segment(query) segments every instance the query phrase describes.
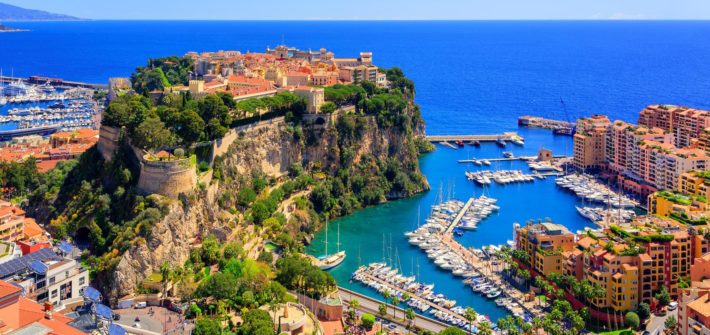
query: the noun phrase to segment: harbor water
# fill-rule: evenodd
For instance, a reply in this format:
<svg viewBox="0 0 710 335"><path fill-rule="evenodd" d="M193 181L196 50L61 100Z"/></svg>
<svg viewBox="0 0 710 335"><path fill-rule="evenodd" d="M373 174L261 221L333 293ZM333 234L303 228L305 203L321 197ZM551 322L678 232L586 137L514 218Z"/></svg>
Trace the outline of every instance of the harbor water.
<svg viewBox="0 0 710 335"><path fill-rule="evenodd" d="M517 132L525 138L525 146L517 146L510 143L504 149L493 143L482 143L480 148L467 145L456 150L444 145L437 145L434 152L424 155L420 161L421 170L427 177L432 187L430 191L411 198L387 203L383 205L358 211L351 215L331 222L329 226L329 253L336 249L336 236L339 225L341 248L347 252L347 259L331 272L341 286L381 299L377 292L359 283L350 281L350 277L359 265L383 261L383 247L385 260L395 259L405 275L418 274L418 282L435 284L434 290L456 300L459 306L471 306L479 313L488 315L492 321L507 315L507 311L464 285L461 278L435 266L418 247L410 245L403 233L416 229L418 220L423 224L429 213L430 207L438 202L440 198L454 198L465 201L470 197L484 195L498 199L500 210L480 222L476 230L466 231L463 236L455 238L464 246L477 248L491 244L500 245L513 238L513 224L534 220L549 218L554 222L563 224L574 232L594 225L576 211L575 206L583 204L573 194L557 186L554 182L555 178L537 179L533 182L502 185L493 183L485 188L466 179L464 172L484 169L529 171L527 164L522 161L491 162L491 166L478 166L471 163L458 163L462 159L502 158L502 151L511 151L517 156L534 156L541 147L551 149L555 155L570 155L572 148L572 137L553 135L549 130L520 128ZM308 253L321 256L325 250L325 234L322 230L307 249Z"/></svg>

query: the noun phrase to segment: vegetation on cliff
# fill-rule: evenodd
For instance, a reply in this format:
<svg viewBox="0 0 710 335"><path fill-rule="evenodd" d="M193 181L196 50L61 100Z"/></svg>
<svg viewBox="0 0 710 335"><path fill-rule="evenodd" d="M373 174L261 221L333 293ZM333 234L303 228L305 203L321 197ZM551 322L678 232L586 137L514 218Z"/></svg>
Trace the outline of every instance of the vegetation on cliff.
<svg viewBox="0 0 710 335"><path fill-rule="evenodd" d="M131 82L135 91L142 95L155 90L159 90L176 85L187 85L190 78L190 73L194 67L194 63L192 59L188 57L169 56L164 58L150 59L145 67L137 67L135 71L131 76Z"/></svg>

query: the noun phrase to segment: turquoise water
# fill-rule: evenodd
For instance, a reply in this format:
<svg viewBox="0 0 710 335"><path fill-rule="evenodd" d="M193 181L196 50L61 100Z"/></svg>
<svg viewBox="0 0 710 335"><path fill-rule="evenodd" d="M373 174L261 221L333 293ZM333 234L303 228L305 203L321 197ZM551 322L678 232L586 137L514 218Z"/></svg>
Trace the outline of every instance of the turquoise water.
<svg viewBox="0 0 710 335"><path fill-rule="evenodd" d="M574 207L578 202L573 195L558 188L551 177L531 183L516 184L501 186L494 184L485 188L465 179L464 172L468 170L489 169L518 169L528 171L527 164L519 161L492 163L491 167L479 167L472 164L460 164L457 160L469 158L500 158L503 151L511 151L518 155L535 155L540 147L552 149L555 155L571 153L572 138L553 135L547 130L521 128L516 130L527 140L524 147L509 145L505 150L492 143L485 143L479 148L469 146L456 150L438 144L435 151L422 157L420 161L422 171L427 177L432 187L430 191L412 198L388 203L380 206L359 211L350 216L333 221L329 226L329 251L334 251L336 234L339 224L341 245L348 255L345 261L331 272L340 285L358 292L380 298L377 292L356 282L349 282L351 274L359 265L383 260L383 233L386 246L398 254L403 272L417 274L417 262L421 282L436 283L435 290L457 300L459 305L471 306L479 313L489 315L493 321L506 315L507 311L497 307L494 303L473 292L462 283L461 279L439 269L416 247L409 245L403 233L416 228L418 212L421 211L421 222L425 220L431 206L437 202L440 186L445 199L449 196L465 201L470 196L479 196L483 193L497 199L501 210L480 223L477 230L466 232L459 240L463 245L476 247L492 244L504 244L513 237L513 223L548 217L574 231L590 226L590 222L579 215ZM325 234L322 230L307 249L309 253L319 255L323 253Z"/></svg>

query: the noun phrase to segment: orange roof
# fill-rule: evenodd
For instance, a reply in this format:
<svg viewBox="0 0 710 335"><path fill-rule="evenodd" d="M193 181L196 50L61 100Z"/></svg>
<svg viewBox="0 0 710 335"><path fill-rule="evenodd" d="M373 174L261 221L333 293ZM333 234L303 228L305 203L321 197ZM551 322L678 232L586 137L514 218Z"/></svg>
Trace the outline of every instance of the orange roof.
<svg viewBox="0 0 710 335"><path fill-rule="evenodd" d="M707 318L710 317L710 301L707 296L703 296L688 304L687 307L692 310L693 310L698 314L702 315Z"/></svg>
<svg viewBox="0 0 710 335"><path fill-rule="evenodd" d="M54 169L61 160L44 160L36 163L37 168L39 173L44 173L50 171L48 170Z"/></svg>
<svg viewBox="0 0 710 335"><path fill-rule="evenodd" d="M156 157L161 158L169 158L170 156L170 155L167 151L163 150L161 150L155 154Z"/></svg>
<svg viewBox="0 0 710 335"><path fill-rule="evenodd" d="M47 318L44 306L19 295L21 289L0 279L0 300L6 301L0 309L0 333L7 333L7 332L21 329L35 323L37 323L52 330L47 334L54 335L78 335L84 333L68 325L72 319L58 312L54 312L51 319Z"/></svg>
<svg viewBox="0 0 710 335"><path fill-rule="evenodd" d="M40 236L43 234L44 230L38 225L34 219L30 218L25 218L24 223L23 232L26 237L31 239L31 238L35 237Z"/></svg>
<svg viewBox="0 0 710 335"><path fill-rule="evenodd" d="M0 298L3 298L13 294L21 291L21 289L5 281L1 280L0 281Z"/></svg>

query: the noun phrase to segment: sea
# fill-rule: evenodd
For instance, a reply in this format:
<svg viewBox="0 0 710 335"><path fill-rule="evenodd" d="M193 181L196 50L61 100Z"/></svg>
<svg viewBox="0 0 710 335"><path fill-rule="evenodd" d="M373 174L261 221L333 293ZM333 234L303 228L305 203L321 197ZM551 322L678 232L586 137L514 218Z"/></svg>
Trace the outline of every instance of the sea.
<svg viewBox="0 0 710 335"><path fill-rule="evenodd" d="M525 146L502 149L492 144L457 149L441 146L421 158L420 165L433 189L426 193L363 210L329 223L329 251L334 251L338 229L342 248L348 255L344 263L331 271L340 285L378 298L377 293L348 279L358 265L383 260L383 246L394 253L404 274L417 274L422 282L435 283L435 290L496 320L507 313L465 287L460 280L434 267L425 254L408 244L403 234L425 220L432 205L441 197L462 199L483 194L498 199L500 211L479 224L479 228L458 238L463 245L475 247L505 243L513 237L513 224L548 218L575 231L591 225L574 208L581 203L571 194L557 188L553 178L522 184L481 188L464 178L464 172L484 168L457 161L469 158L498 158L504 149L519 155L535 155L540 148L550 148L555 155L570 155L573 149L570 137L554 136L547 130L517 128L517 118L523 114L570 120L594 114L606 114L613 118L635 123L639 111L646 105L662 103L710 109L710 22L702 21L87 21L83 22L40 22L12 23L28 32L0 34L0 66L5 74L20 76L38 75L105 84L109 77L125 77L152 57L183 54L189 51L237 50L258 52L281 44L315 50L326 48L340 57L352 57L363 51L372 51L375 64L384 67L400 67L414 82L428 134L495 134L514 130L525 138ZM325 252L323 231L307 249L317 256ZM487 168L528 170L522 162L499 162Z"/></svg>

